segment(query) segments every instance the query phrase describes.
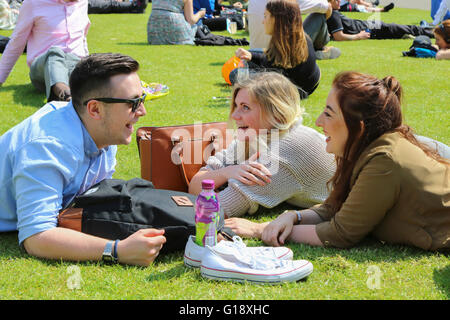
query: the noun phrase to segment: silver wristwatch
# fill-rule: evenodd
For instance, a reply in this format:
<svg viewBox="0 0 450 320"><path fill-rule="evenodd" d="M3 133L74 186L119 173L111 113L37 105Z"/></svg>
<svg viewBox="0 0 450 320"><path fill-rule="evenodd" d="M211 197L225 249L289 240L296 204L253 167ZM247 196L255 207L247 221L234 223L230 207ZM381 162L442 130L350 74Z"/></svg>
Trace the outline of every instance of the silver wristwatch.
<svg viewBox="0 0 450 320"><path fill-rule="evenodd" d="M102 257L102 261L112 263L117 263L118 258L114 256L113 251L114 241L108 241L104 249Z"/></svg>

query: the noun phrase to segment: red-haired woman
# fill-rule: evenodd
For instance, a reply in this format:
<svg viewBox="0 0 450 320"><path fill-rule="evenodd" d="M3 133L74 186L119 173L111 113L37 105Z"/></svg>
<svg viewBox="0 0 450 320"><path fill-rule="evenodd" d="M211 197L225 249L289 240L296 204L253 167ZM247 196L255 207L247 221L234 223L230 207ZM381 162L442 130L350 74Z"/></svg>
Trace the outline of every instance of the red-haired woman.
<svg viewBox="0 0 450 320"><path fill-rule="evenodd" d="M316 121L316 125L322 127L327 139L326 151L335 155L337 163L336 173L330 181L332 188L330 195L324 203L303 211L287 211L270 223L259 224L241 219L228 219L225 224L242 236L258 237L268 244L276 246L283 244L286 240L320 246L351 247L370 234L383 242L409 245L428 250L450 249L450 163L434 150L417 140L410 127L403 123L401 110L402 88L394 77L387 77L381 80L372 76L354 72L344 72L336 75L324 110Z"/></svg>
<svg viewBox="0 0 450 320"><path fill-rule="evenodd" d="M249 68L259 71L271 71L280 72L293 82L299 90L302 99L307 98L317 88L321 75L319 67L316 62L315 52L313 44L310 38L305 33L303 27L301 13L297 1L293 0L272 0L267 3L263 21L265 33L272 36L268 47L264 52L250 52L240 47L236 52L236 56L241 59L249 61ZM233 83L237 72L233 71L230 77Z"/></svg>

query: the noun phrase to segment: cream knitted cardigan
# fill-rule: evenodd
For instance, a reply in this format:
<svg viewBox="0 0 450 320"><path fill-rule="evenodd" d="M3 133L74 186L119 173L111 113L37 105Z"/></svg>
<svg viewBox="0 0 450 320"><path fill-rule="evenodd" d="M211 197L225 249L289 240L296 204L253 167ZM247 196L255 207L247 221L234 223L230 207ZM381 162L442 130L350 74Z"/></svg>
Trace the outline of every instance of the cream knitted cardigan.
<svg viewBox="0 0 450 320"><path fill-rule="evenodd" d="M326 144L324 135L311 128L303 126L300 122L294 124L284 136L280 137L277 148L271 147L267 157L269 161L265 161L264 164L272 174L270 183L263 186L256 185L248 186L234 179L229 179L227 187L217 195L225 213L229 217L255 213L260 205L267 208L273 208L284 201L302 208L308 208L319 203L323 203L328 196L326 183L331 178L335 171L335 163L334 156L325 151ZM207 160L206 165L202 170L216 170L234 164L230 160L236 152L237 140L233 140L228 147L212 156Z"/></svg>

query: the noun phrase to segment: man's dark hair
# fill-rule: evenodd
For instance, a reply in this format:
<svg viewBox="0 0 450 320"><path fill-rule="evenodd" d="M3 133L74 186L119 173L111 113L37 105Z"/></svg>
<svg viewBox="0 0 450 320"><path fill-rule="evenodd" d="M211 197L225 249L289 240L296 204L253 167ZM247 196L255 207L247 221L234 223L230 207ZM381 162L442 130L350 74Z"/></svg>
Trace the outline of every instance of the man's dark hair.
<svg viewBox="0 0 450 320"><path fill-rule="evenodd" d="M69 84L72 96L72 102L78 113L83 113L83 102L91 98L108 97L110 93L110 78L119 74L129 74L135 72L139 69L139 63L129 56L116 53L99 53L92 54L82 59L75 67L70 76Z"/></svg>

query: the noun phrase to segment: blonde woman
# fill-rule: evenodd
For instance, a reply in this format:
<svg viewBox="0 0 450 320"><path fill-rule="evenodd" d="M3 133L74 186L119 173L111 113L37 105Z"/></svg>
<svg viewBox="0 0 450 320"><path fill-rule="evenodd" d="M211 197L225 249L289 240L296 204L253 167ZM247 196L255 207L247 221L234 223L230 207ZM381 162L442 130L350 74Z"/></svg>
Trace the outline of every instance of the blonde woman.
<svg viewBox="0 0 450 320"><path fill-rule="evenodd" d="M264 27L264 32L271 37L268 47L264 52L250 51L240 48L236 52L236 56L243 60L249 61L249 68L258 71L262 71L269 70L281 73L291 80L297 87L300 93L301 98L304 99L314 92L319 83L321 73L319 67L316 62L316 56L313 43L310 38L304 31L300 9L296 0L272 0L267 3L263 21ZM233 82L237 71L233 71L229 78Z"/></svg>
<svg viewBox="0 0 450 320"><path fill-rule="evenodd" d="M328 196L326 184L335 171L334 158L325 151L325 137L313 129L302 125L302 110L300 106L300 97L297 89L285 76L272 72L254 74L234 85L229 119L235 124L235 139L229 144L228 148L217 153L208 159L205 166L192 179L189 188L189 193L198 194L201 190L201 180L206 179L213 179L219 191L220 203L227 217L239 216L255 213L260 206L271 208L285 201L299 207L305 207L323 202Z"/></svg>

